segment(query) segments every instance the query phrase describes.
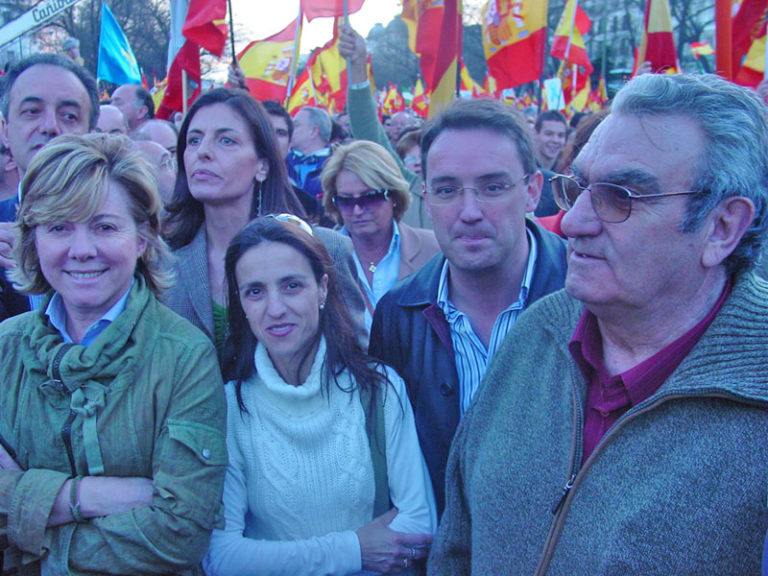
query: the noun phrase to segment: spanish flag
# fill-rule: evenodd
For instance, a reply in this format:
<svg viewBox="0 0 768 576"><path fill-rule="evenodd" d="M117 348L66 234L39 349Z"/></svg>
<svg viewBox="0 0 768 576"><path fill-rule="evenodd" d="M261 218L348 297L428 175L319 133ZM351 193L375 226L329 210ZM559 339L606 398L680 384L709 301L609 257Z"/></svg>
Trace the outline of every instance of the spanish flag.
<svg viewBox="0 0 768 576"><path fill-rule="evenodd" d="M252 42L245 47L238 55L238 61L246 76L246 83L249 91L257 100L276 100L282 103L286 98L288 81L291 73L294 53L294 43L297 38L297 21L295 20L284 29L270 37Z"/></svg>
<svg viewBox="0 0 768 576"><path fill-rule="evenodd" d="M433 116L449 106L453 100L456 92L458 62L462 48L462 9L461 0L422 0L419 4L416 50L420 57L420 65L427 91L431 93L430 100L429 117Z"/></svg>
<svg viewBox="0 0 768 576"><path fill-rule="evenodd" d="M488 0L482 12L482 27L484 51L489 70L489 75L495 78L499 90L513 87L536 80L543 72L546 39L547 13L547 0Z"/></svg>
<svg viewBox="0 0 768 576"><path fill-rule="evenodd" d="M342 112L346 104L347 78L347 69L346 60L340 56L338 49L338 27L341 19L337 18L334 24L333 35L332 39L321 48L313 52L306 65L311 68L310 72L317 92L323 93L321 98L326 104L331 114Z"/></svg>
<svg viewBox="0 0 768 576"><path fill-rule="evenodd" d="M423 118L427 117L429 106L429 97L425 94L422 79L418 77L413 90L413 99L411 105L412 108L417 115Z"/></svg>
<svg viewBox="0 0 768 576"><path fill-rule="evenodd" d="M677 73L681 71L676 52L668 0L647 0L645 15L645 21L640 49L638 55L636 66L645 61L650 61L653 72Z"/></svg>
<svg viewBox="0 0 768 576"><path fill-rule="evenodd" d="M419 7L419 0L402 0L402 8L401 19L406 25L408 29L409 41L409 48L413 53L418 55L416 48L416 43L418 23Z"/></svg>
<svg viewBox="0 0 768 576"><path fill-rule="evenodd" d="M578 4L577 0L568 0L565 6L555 33L550 53L552 57L583 67L590 74L593 70L582 35L587 33L591 27L591 21L586 14Z"/></svg>
<svg viewBox="0 0 768 576"><path fill-rule="evenodd" d="M220 58L226 42L228 29L226 23L227 4L225 0L191 0L185 21L182 30L184 37Z"/></svg>
<svg viewBox="0 0 768 576"><path fill-rule="evenodd" d="M309 74L309 67L307 67L297 79L293 90L288 100L287 109L290 115L293 116L304 106L314 106L318 105L314 86Z"/></svg>
<svg viewBox="0 0 768 576"><path fill-rule="evenodd" d="M395 85L390 84L390 85L382 104L382 111L384 114L391 115L397 112L405 110L405 102L403 97Z"/></svg>
<svg viewBox="0 0 768 576"><path fill-rule="evenodd" d="M732 46L734 81L741 85L756 87L765 76L766 22L766 18L768 11L768 0L744 0L732 22Z"/></svg>

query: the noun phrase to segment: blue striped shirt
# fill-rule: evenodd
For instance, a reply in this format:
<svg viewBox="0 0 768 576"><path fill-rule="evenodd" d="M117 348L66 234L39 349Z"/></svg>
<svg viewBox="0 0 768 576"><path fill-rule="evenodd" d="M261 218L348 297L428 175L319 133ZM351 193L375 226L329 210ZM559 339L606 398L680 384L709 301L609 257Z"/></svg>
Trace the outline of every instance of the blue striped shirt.
<svg viewBox="0 0 768 576"><path fill-rule="evenodd" d="M460 413L462 417L469 408L475 394L479 388L488 365L507 334L526 305L534 272L537 253L536 240L530 231L526 229L530 249L526 268L520 288L518 300L502 311L495 320L488 350L474 330L468 317L454 306L450 299L448 284L449 262L445 262L441 275L438 291L437 303L443 312L450 327L451 336L460 389Z"/></svg>

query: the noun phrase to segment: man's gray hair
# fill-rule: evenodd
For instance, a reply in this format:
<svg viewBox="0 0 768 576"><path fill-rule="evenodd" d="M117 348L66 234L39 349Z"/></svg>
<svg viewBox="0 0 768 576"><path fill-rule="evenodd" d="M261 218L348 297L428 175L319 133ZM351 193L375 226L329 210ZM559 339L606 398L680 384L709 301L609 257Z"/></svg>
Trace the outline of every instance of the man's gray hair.
<svg viewBox="0 0 768 576"><path fill-rule="evenodd" d="M715 75L645 74L635 78L619 91L611 106L611 114L639 116L678 116L692 118L704 132L704 151L697 166L693 167L693 190L706 192L689 196L686 216L682 224L682 232L692 232L699 228L705 218L718 203L729 197L742 196L751 200L755 208L754 220L738 246L724 263L730 274L749 270L759 259L768 231L768 109L751 90L733 84Z"/></svg>
<svg viewBox="0 0 768 576"><path fill-rule="evenodd" d="M310 106L301 107L301 111L306 111L310 123L318 128L318 135L326 145L330 140L332 127L330 115L323 109Z"/></svg>

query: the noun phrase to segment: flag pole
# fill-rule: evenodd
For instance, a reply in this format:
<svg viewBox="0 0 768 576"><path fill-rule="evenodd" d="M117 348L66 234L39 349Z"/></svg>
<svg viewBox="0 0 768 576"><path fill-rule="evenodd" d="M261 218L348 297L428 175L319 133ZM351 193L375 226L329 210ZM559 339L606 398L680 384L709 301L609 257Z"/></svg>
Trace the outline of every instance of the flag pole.
<svg viewBox="0 0 768 576"><path fill-rule="evenodd" d="M233 63L237 61L237 59L235 47L233 17L231 0L227 0L229 15L230 42L231 46L232 56Z"/></svg>
<svg viewBox="0 0 768 576"><path fill-rule="evenodd" d="M298 11L296 28L294 40L294 48L293 55L286 93L286 105L292 94L298 62L299 43L302 24L302 19L303 15L302 10L301 3L299 3L299 11Z"/></svg>
<svg viewBox="0 0 768 576"><path fill-rule="evenodd" d="M732 32L731 9L731 0L716 0L715 4L716 28L716 62L717 72L722 75L726 80L733 80L732 59Z"/></svg>
<svg viewBox="0 0 768 576"><path fill-rule="evenodd" d="M343 11L344 24L347 28L350 26L349 19L348 0L343 0ZM346 62L347 70L351 70L351 59L349 56L345 58Z"/></svg>
<svg viewBox="0 0 768 576"><path fill-rule="evenodd" d="M182 111L185 116L187 112L188 102L188 75L186 69L182 68L182 97L183 101L182 106Z"/></svg>

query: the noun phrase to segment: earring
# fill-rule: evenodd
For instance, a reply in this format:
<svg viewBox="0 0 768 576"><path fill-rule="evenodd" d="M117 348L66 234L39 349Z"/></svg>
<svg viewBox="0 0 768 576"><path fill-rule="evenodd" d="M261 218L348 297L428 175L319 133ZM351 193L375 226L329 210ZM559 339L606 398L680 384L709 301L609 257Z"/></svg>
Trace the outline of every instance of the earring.
<svg viewBox="0 0 768 576"><path fill-rule="evenodd" d="M260 218L262 215L262 197L263 181L259 180L258 199L258 209L257 214Z"/></svg>
<svg viewBox="0 0 768 576"><path fill-rule="evenodd" d="M322 312L323 309L324 311L325 305L324 301L323 303L320 303L319 308Z"/></svg>

